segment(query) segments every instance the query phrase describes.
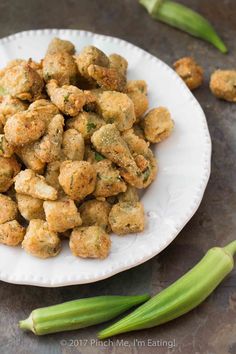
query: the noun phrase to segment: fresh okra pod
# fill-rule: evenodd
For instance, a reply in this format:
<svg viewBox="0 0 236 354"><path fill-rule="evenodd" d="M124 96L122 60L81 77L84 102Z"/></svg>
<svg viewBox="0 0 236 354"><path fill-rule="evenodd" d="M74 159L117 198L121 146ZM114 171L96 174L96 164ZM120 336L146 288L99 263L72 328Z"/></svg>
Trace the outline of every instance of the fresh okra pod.
<svg viewBox="0 0 236 354"><path fill-rule="evenodd" d="M41 335L63 331L73 330L86 327L107 321L115 317L134 306L142 303L148 300L151 296L144 294L146 295L126 296L101 296L76 300L48 307L36 309L32 312L28 318L19 322L20 329L29 330L37 335Z"/></svg>
<svg viewBox="0 0 236 354"><path fill-rule="evenodd" d="M165 0L139 0L140 4L144 6L152 17L163 22L186 32L194 36L202 39L209 42L213 45L223 53L227 53L227 48L210 23L202 16L196 12L183 5L173 1Z"/></svg>
<svg viewBox="0 0 236 354"><path fill-rule="evenodd" d="M234 263L233 257L236 252L236 240L223 248L217 247L210 249L199 263L191 270L169 287L161 292L139 307L130 314L116 323L98 333L99 339L104 339L121 333L153 327L165 323L178 317L188 312L197 306L207 298L231 270L233 269Z"/></svg>

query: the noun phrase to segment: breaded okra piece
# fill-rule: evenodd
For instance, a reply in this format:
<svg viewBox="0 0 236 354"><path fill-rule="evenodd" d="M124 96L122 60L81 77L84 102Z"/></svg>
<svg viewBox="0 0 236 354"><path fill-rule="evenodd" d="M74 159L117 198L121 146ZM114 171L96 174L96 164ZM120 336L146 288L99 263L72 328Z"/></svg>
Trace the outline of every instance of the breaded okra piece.
<svg viewBox="0 0 236 354"><path fill-rule="evenodd" d="M128 82L126 87L127 93L127 94L132 101L134 105L134 109L136 118L136 122L138 122L148 108L147 87L147 83L143 80L133 80Z"/></svg>
<svg viewBox="0 0 236 354"><path fill-rule="evenodd" d="M64 191L71 199L76 200L83 200L86 196L90 194L94 191L96 182L96 173L95 169L93 165L86 161L68 161L63 161L60 167L59 182L62 187Z"/></svg>
<svg viewBox="0 0 236 354"><path fill-rule="evenodd" d="M43 220L38 219L34 219L30 221L30 222L27 228L25 236L23 241L22 246L26 252L32 255L43 259L56 256L60 252L61 246L61 242L56 232L49 230L48 223Z"/></svg>
<svg viewBox="0 0 236 354"><path fill-rule="evenodd" d="M14 157L8 158L0 157L0 192L6 192L11 186L14 182L14 177L18 174L20 170L20 166L19 164Z"/></svg>
<svg viewBox="0 0 236 354"><path fill-rule="evenodd" d="M25 233L25 228L20 225L17 220L12 220L0 225L0 243L10 246L16 246L20 244L23 240Z"/></svg>
<svg viewBox="0 0 236 354"><path fill-rule="evenodd" d="M95 190L93 193L96 197L105 197L113 196L126 191L127 187L119 172L119 171L111 161L107 159L103 159L95 164L94 166L96 170L97 174L97 180Z"/></svg>
<svg viewBox="0 0 236 354"><path fill-rule="evenodd" d="M59 52L66 52L72 55L75 53L75 48L72 42L71 42L67 40L63 40L59 38L56 37L52 39L48 46L47 50L47 54L53 54Z"/></svg>
<svg viewBox="0 0 236 354"><path fill-rule="evenodd" d="M15 219L17 215L17 211L18 211L16 202L15 202L8 196L1 194L0 195L0 206L1 204L0 211L0 224L4 224L6 222L11 221Z"/></svg>
<svg viewBox="0 0 236 354"><path fill-rule="evenodd" d="M126 94L118 92L110 91L105 91L99 95L97 100L98 108L100 114L106 122L106 123L110 124L114 123L120 131L126 130L132 127L136 119L134 109L134 105L132 101Z"/></svg>
<svg viewBox="0 0 236 354"><path fill-rule="evenodd" d="M231 102L236 102L236 70L217 70L211 75L210 84L210 88L213 94L217 97L224 100Z"/></svg>
<svg viewBox="0 0 236 354"><path fill-rule="evenodd" d="M110 68L114 68L118 71L123 75L126 76L128 65L128 63L126 59L120 55L116 53L112 53L114 54L109 55L109 64Z"/></svg>
<svg viewBox="0 0 236 354"><path fill-rule="evenodd" d="M125 90L126 86L126 77L119 71L115 68L109 67L111 68L104 67L97 65L91 64L88 68L87 70L90 77L91 78L96 82L98 86L105 90L116 91L118 91L122 92Z"/></svg>
<svg viewBox="0 0 236 354"><path fill-rule="evenodd" d="M108 219L109 213L111 209L111 205L106 201L102 201L94 199L95 200L90 200L83 203L82 204L79 208L80 213L82 221L82 226L90 226L94 225L102 227L104 230L109 231L109 226Z"/></svg>
<svg viewBox="0 0 236 354"><path fill-rule="evenodd" d="M11 145L16 146L21 146L32 143L37 140L45 133L46 128L45 121L41 120L39 115L37 112L28 110L28 111L21 112L17 113L9 118L6 123L4 129L5 136L7 140Z"/></svg>
<svg viewBox="0 0 236 354"><path fill-rule="evenodd" d="M60 113L58 108L50 101L45 99L39 99L30 104L29 108L27 109L30 111L37 112L39 116L40 119L45 122L45 125L48 126L48 125L54 116Z"/></svg>
<svg viewBox="0 0 236 354"><path fill-rule="evenodd" d="M55 80L52 80L46 85L48 94L49 95L51 100L64 114L72 116L76 116L83 108L87 101L87 95L81 90L77 87L72 85L64 85L60 88L59 86Z"/></svg>
<svg viewBox="0 0 236 354"><path fill-rule="evenodd" d="M27 168L31 169L37 173L42 174L45 166L45 163L40 160L36 154L35 148L35 144L37 144L37 142L35 142L28 145L14 147L15 152L16 154L24 164Z"/></svg>
<svg viewBox="0 0 236 354"><path fill-rule="evenodd" d="M113 206L109 215L109 221L111 228L113 232L120 235L124 235L130 233L142 232L144 229L145 223L144 210L143 205L139 202L119 202Z"/></svg>
<svg viewBox="0 0 236 354"><path fill-rule="evenodd" d="M111 245L111 241L109 236L104 229L99 226L90 226L84 227L75 228L72 232L69 243L70 249L74 256L78 256L84 258L95 258L104 259L108 256L110 249Z"/></svg>
<svg viewBox="0 0 236 354"><path fill-rule="evenodd" d="M57 160L61 153L61 148L63 136L64 119L62 115L58 114L58 115L54 116L48 126L47 129L46 133L39 142L35 143L35 151L36 155L42 162L47 163Z"/></svg>
<svg viewBox="0 0 236 354"><path fill-rule="evenodd" d="M48 226L51 231L60 232L64 232L69 229L73 229L74 227L81 226L82 222L81 218L74 201L68 198L64 198L56 201L45 201L43 204L44 212L45 210L46 219Z"/></svg>
<svg viewBox="0 0 236 354"><path fill-rule="evenodd" d="M159 107L151 110L147 113L142 121L142 125L146 139L152 143L157 143L162 141L168 137L169 137L172 132L174 127L174 123L171 117L170 113L167 108L163 107Z"/></svg>
<svg viewBox="0 0 236 354"><path fill-rule="evenodd" d="M203 79L203 71L202 67L197 64L195 60L191 57L185 57L178 60L173 64L174 68L177 73L183 80L190 90L193 90L197 88L202 85Z"/></svg>
<svg viewBox="0 0 236 354"><path fill-rule="evenodd" d="M16 62L15 65L6 68L3 75L0 79L0 86L3 87L4 91L8 94L14 97L18 98L22 100L33 101L41 96L41 94L43 87L43 81L37 72L31 67L29 63L22 63Z"/></svg>
<svg viewBox="0 0 236 354"><path fill-rule="evenodd" d="M43 200L41 199L35 198L28 195L17 193L16 194L16 198L19 211L22 216L27 220L37 219L41 219L45 220L45 215L43 207Z"/></svg>
<svg viewBox="0 0 236 354"><path fill-rule="evenodd" d="M84 150L85 148L83 136L77 130L73 129L69 129L64 132L62 142L62 154L64 159L66 160L70 160L74 161L75 160L80 161L78 160L83 160L84 154Z"/></svg>
<svg viewBox="0 0 236 354"><path fill-rule="evenodd" d="M87 112L83 111L73 118L68 119L66 122L67 127L76 129L79 133L80 132L85 140L88 141L91 139L92 134L102 126L105 125L105 121L102 118L102 117L97 114L93 112Z"/></svg>
<svg viewBox="0 0 236 354"><path fill-rule="evenodd" d="M35 198L46 200L56 200L57 198L57 190L51 186L46 183L45 177L36 174L33 170L28 169L21 171L15 178L15 189L17 193L25 194L31 196Z"/></svg>
<svg viewBox="0 0 236 354"><path fill-rule="evenodd" d="M14 153L14 149L13 148L8 142L6 139L5 135L4 134L0 134L0 156L7 158L11 157Z"/></svg>
<svg viewBox="0 0 236 354"><path fill-rule="evenodd" d="M21 101L20 99L12 97L10 95L6 95L4 96L0 96L0 121L3 125L4 126L5 125L8 118L15 114L19 112L25 111L27 108L27 104Z"/></svg>

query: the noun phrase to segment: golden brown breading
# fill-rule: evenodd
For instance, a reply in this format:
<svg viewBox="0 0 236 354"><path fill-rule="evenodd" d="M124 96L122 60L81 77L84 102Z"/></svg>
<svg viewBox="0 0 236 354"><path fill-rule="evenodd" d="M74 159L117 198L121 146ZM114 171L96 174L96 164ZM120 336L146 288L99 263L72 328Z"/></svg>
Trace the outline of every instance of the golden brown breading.
<svg viewBox="0 0 236 354"><path fill-rule="evenodd" d="M103 159L95 164L94 166L96 170L97 174L97 180L95 190L93 193L96 197L106 197L104 198L111 196L116 195L122 192L125 192L127 188L126 184L120 175L119 170L113 165L111 161L107 159Z"/></svg>
<svg viewBox="0 0 236 354"><path fill-rule="evenodd" d="M130 177L128 182L137 188L143 188L143 182L141 178L141 172L136 163L125 141L121 136L119 131L114 124L107 124L94 133L91 140L97 151L120 167L121 174L126 178L125 174L133 177L131 181Z"/></svg>
<svg viewBox="0 0 236 354"><path fill-rule="evenodd" d="M26 231L25 237L22 243L22 246L26 252L34 256L41 258L47 258L56 256L60 251L61 247L61 243L60 239L57 234L57 233L49 230L47 222L43 220L37 219L32 219L29 224Z"/></svg>
<svg viewBox="0 0 236 354"><path fill-rule="evenodd" d="M4 129L5 136L7 140L11 145L18 146L29 144L39 139L44 133L46 129L46 126L44 121L40 119L39 114L36 112L28 110L28 111L21 112L17 113L9 118L6 123Z"/></svg>
<svg viewBox="0 0 236 354"><path fill-rule="evenodd" d="M0 96L0 120L3 125L3 127L6 123L7 119L16 113L24 111L27 109L27 105L19 99L18 98L14 98L9 95L4 95L6 96Z"/></svg>
<svg viewBox="0 0 236 354"><path fill-rule="evenodd" d="M74 256L78 256L84 258L98 258L103 259L107 257L109 253L111 245L111 241L109 236L104 230L104 229L98 226L91 226L85 227L75 228L72 232L70 239L69 245L72 252Z"/></svg>
<svg viewBox="0 0 236 354"><path fill-rule="evenodd" d="M111 205L106 201L102 201L94 199L95 200L90 200L82 203L82 204L79 208L80 213L82 221L82 226L90 226L94 225L102 227L102 228L108 232L109 230L108 218L111 207Z"/></svg>
<svg viewBox="0 0 236 354"><path fill-rule="evenodd" d="M115 68L118 71L123 75L126 76L128 65L128 63L126 59L120 55L116 53L112 53L114 54L109 55L109 63L111 68Z"/></svg>
<svg viewBox="0 0 236 354"><path fill-rule="evenodd" d="M63 136L62 145L62 154L64 159L67 160L73 160L71 161L78 160L83 160L84 154L84 150L85 148L83 136L77 130L73 129L68 129L68 130L64 132Z"/></svg>
<svg viewBox="0 0 236 354"><path fill-rule="evenodd" d="M68 52L62 51L58 51L53 53L47 53L43 61L43 77L46 82L50 81L51 79L55 79L59 85L63 85L76 84L78 71L76 64L72 56Z"/></svg>
<svg viewBox="0 0 236 354"><path fill-rule="evenodd" d="M76 116L83 108L87 101L87 97L85 93L81 90L75 86L69 85L64 85L60 88L55 80L51 80L47 85L47 89L48 95L49 95L51 100L64 114L72 116Z"/></svg>
<svg viewBox="0 0 236 354"><path fill-rule="evenodd" d="M144 130L144 132L146 139L152 143L157 143L162 141L168 137L171 133L174 127L174 123L168 110L164 107L159 107L151 110L147 113L142 121L142 125Z"/></svg>
<svg viewBox="0 0 236 354"><path fill-rule="evenodd" d="M91 79L89 74L88 73L88 67L92 64L98 65L102 67L108 67L109 65L109 60L107 56L102 51L97 48L93 46L88 46L83 48L83 50L78 54L80 55L75 56L75 60L77 64L80 75L88 80Z"/></svg>
<svg viewBox="0 0 236 354"><path fill-rule="evenodd" d="M147 95L147 84L145 80L130 80L126 82L128 83L127 84L126 89L127 93L135 92L139 92L145 95Z"/></svg>
<svg viewBox="0 0 236 354"><path fill-rule="evenodd" d="M58 178L59 177L61 161L53 161L55 162L48 163L46 169L45 174L45 178L47 183L52 186L58 191L62 188L61 187L59 183Z"/></svg>
<svg viewBox="0 0 236 354"><path fill-rule="evenodd" d="M79 226L83 223L74 201L68 198L64 198L56 201L45 201L43 204L44 212L45 210L46 219L48 226L51 231L60 232L64 232L69 229Z"/></svg>
<svg viewBox="0 0 236 354"><path fill-rule="evenodd" d="M68 119L66 122L67 127L76 129L79 133L80 132L85 140L88 141L91 139L92 134L102 126L105 125L105 121L98 114L91 112L87 112L83 111L73 118Z"/></svg>
<svg viewBox="0 0 236 354"><path fill-rule="evenodd" d="M190 90L193 90L197 88L202 85L203 79L203 71L202 67L197 64L195 60L191 57L185 57L178 60L173 64L174 68L177 73L183 80Z"/></svg>
<svg viewBox="0 0 236 354"><path fill-rule="evenodd" d="M24 237L25 233L25 228L20 225L16 220L12 220L0 225L0 243L10 246L15 246L19 245L22 241Z"/></svg>
<svg viewBox="0 0 236 354"><path fill-rule="evenodd" d="M89 76L96 82L98 86L105 90L118 91L122 92L125 90L126 86L126 77L119 71L115 68L108 68L97 65L92 64L88 67L87 71Z"/></svg>
<svg viewBox="0 0 236 354"><path fill-rule="evenodd" d="M95 169L93 165L86 161L63 161L60 167L59 182L62 187L64 191L71 199L76 200L83 200L86 196L90 194L94 191L96 182L96 173Z"/></svg>
<svg viewBox="0 0 236 354"><path fill-rule="evenodd" d="M236 70L217 70L211 75L210 84L210 88L213 94L217 97L221 99L223 99L230 102L236 102Z"/></svg>
<svg viewBox="0 0 236 354"><path fill-rule="evenodd" d="M2 224L6 222L11 221L15 219L17 215L17 204L8 196L1 194L0 195L0 224Z"/></svg>
<svg viewBox="0 0 236 354"><path fill-rule="evenodd" d="M59 52L66 52L72 55L75 53L75 48L72 42L71 42L67 40L63 40L59 38L56 37L52 39L48 46L47 50L47 54L53 54Z"/></svg>
<svg viewBox="0 0 236 354"><path fill-rule="evenodd" d="M121 202L130 202L132 203L137 202L139 201L139 197L137 191L137 189L129 185L127 185L127 190L124 192L119 194L118 197L118 201Z"/></svg>
<svg viewBox="0 0 236 354"><path fill-rule="evenodd" d="M15 147L14 148L16 154L24 164L27 168L31 169L36 172L40 174L43 173L44 167L45 167L45 163L43 162L37 157L35 149L35 145L37 142L36 143L32 143L28 145L21 146Z"/></svg>
<svg viewBox="0 0 236 354"><path fill-rule="evenodd" d="M19 164L14 157L8 158L0 157L0 192L6 192L11 186L14 182L14 178L20 170L20 166Z"/></svg>
<svg viewBox="0 0 236 354"><path fill-rule="evenodd" d="M3 76L0 80L0 86L4 89L6 93L14 97L18 98L22 100L32 101L40 97L43 87L43 82L41 78L37 72L27 63L16 63L16 64L6 68Z"/></svg>
<svg viewBox="0 0 236 354"><path fill-rule="evenodd" d="M146 95L138 91L132 91L134 92L127 93L127 94L132 101L134 105L134 110L136 118L136 122L138 122L142 116L146 111L148 108L148 99Z"/></svg>
<svg viewBox="0 0 236 354"><path fill-rule="evenodd" d="M45 134L39 142L35 143L35 153L36 155L42 162L47 163L58 160L59 155L60 156L61 152L61 148L63 136L64 119L62 115L58 114L58 115L54 116L48 126L46 134Z"/></svg>
<svg viewBox="0 0 236 354"><path fill-rule="evenodd" d="M48 125L54 116L60 113L58 109L51 101L44 99L39 99L30 104L29 108L29 111L37 112L39 116L39 118L45 122L46 126L48 126Z"/></svg>
<svg viewBox="0 0 236 354"><path fill-rule="evenodd" d="M109 91L104 91L98 98L98 109L100 114L103 118L108 124L115 123L118 129L121 131L131 128L136 119L134 109L134 105L131 99L125 94L119 92Z"/></svg>
<svg viewBox="0 0 236 354"><path fill-rule="evenodd" d="M113 206L109 215L109 222L111 226L113 232L118 233L116 234L122 235L130 233L142 232L144 229L145 223L144 210L143 205L139 202L119 202Z"/></svg>
<svg viewBox="0 0 236 354"><path fill-rule="evenodd" d="M10 145L6 139L4 134L0 134L0 156L7 158L11 157L14 153L13 147Z"/></svg>
<svg viewBox="0 0 236 354"><path fill-rule="evenodd" d="M17 193L24 194L31 196L35 198L46 200L56 200L57 198L57 193L56 189L46 183L45 177L36 174L33 170L28 169L21 171L15 178L15 189Z"/></svg>
<svg viewBox="0 0 236 354"><path fill-rule="evenodd" d="M43 207L43 200L36 198L32 197L28 195L16 193L16 199L18 204L18 208L20 212L21 215L27 220L37 219L41 219L45 220L45 215Z"/></svg>

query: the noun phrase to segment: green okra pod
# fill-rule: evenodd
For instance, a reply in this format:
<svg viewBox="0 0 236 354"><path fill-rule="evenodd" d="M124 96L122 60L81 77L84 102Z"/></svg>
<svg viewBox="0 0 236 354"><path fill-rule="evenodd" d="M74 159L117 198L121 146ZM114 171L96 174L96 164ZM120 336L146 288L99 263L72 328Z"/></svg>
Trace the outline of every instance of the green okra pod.
<svg viewBox="0 0 236 354"><path fill-rule="evenodd" d="M31 331L37 335L41 335L63 331L73 330L90 326L107 321L115 317L134 306L138 305L148 300L151 296L144 294L146 295L126 296L101 296L71 301L49 307L41 308L34 310L27 319L20 321L18 326L22 329Z"/></svg>
<svg viewBox="0 0 236 354"><path fill-rule="evenodd" d="M197 306L207 298L231 270L233 269L234 263L233 257L236 252L236 240L223 248L217 247L210 249L199 263L182 277L170 286L139 307L130 314L116 323L98 333L99 340L122 333L146 328L150 328L167 322L176 318L188 312Z"/></svg>
<svg viewBox="0 0 236 354"><path fill-rule="evenodd" d="M202 16L196 12L183 5L173 1L167 0L139 0L140 4L144 6L152 17L157 20L161 21L174 27L184 31L194 36L202 39L209 42L213 45L219 50L223 53L227 53L227 48L224 43L218 35L211 24Z"/></svg>

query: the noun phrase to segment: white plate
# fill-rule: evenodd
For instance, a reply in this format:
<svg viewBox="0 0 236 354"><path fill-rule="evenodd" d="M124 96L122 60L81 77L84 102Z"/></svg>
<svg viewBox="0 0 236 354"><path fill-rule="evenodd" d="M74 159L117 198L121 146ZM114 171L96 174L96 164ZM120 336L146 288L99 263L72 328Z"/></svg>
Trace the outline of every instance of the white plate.
<svg viewBox="0 0 236 354"><path fill-rule="evenodd" d="M128 79L144 79L148 82L150 108L162 105L168 107L175 122L175 130L170 138L155 147L155 152L159 162L159 173L157 179L144 193L142 199L146 213L147 226L142 234L135 234L123 237L112 236L112 248L109 257L104 260L85 260L77 258L71 255L66 242L63 246L62 252L55 258L42 260L30 256L19 247L8 247L0 244L0 279L11 283L26 284L51 287L94 282L138 265L146 261L159 253L171 243L198 208L204 192L210 173L211 143L205 116L200 106L194 97L174 71L163 62L139 48L129 43L119 39L83 31L50 29L23 32L4 38L0 40L0 67L5 66L9 60L16 58L32 58L38 60L43 57L49 41L55 36L73 41L78 51L86 45L93 44L108 54L116 52L124 56L129 62Z"/></svg>

